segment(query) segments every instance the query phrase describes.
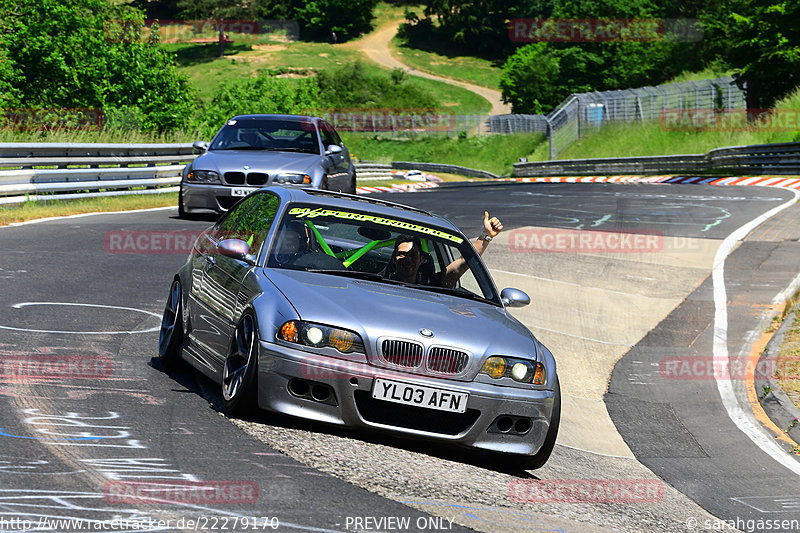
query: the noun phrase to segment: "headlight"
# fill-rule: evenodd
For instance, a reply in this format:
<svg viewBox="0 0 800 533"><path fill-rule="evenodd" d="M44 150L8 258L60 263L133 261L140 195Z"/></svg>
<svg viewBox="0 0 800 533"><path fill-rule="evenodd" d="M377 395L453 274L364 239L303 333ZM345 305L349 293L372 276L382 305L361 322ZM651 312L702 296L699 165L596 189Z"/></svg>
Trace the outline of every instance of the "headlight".
<svg viewBox="0 0 800 533"><path fill-rule="evenodd" d="M518 358L499 356L492 356L487 359L480 372L489 376L494 379L499 379L503 377L509 377L518 382L523 383L531 383L537 385L544 385L546 381L546 372L543 364L534 361Z"/></svg>
<svg viewBox="0 0 800 533"><path fill-rule="evenodd" d="M191 182L198 182L209 183L220 182L219 175L216 171L192 170L187 173L187 180Z"/></svg>
<svg viewBox="0 0 800 533"><path fill-rule="evenodd" d="M312 323L295 320L291 320L283 324L277 332L276 337L284 341L317 348L332 347L343 353L365 353L363 342L359 335L350 331Z"/></svg>
<svg viewBox="0 0 800 533"><path fill-rule="evenodd" d="M312 182L311 178L308 174L285 173L275 175L273 179L273 183L279 183L302 184L311 184Z"/></svg>

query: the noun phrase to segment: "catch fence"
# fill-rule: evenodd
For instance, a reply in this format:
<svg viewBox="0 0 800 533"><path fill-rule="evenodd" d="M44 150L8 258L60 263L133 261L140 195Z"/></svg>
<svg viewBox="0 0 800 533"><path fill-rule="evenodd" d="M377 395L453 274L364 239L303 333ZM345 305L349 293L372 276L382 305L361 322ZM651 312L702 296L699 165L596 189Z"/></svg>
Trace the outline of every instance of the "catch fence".
<svg viewBox="0 0 800 533"><path fill-rule="evenodd" d="M572 94L548 115L502 115L490 117L487 129L493 133L541 132L549 137L549 154L551 159L589 131L614 123L657 121L699 113L722 113L745 109L745 91L736 84L732 77L721 77L715 79L683 82L621 90Z"/></svg>

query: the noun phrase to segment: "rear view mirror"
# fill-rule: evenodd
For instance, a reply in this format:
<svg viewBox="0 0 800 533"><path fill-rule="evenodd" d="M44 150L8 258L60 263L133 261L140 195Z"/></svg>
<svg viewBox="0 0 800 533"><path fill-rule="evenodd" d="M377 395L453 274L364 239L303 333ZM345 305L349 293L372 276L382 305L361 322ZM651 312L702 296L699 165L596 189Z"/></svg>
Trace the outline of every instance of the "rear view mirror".
<svg viewBox="0 0 800 533"><path fill-rule="evenodd" d="M341 146L335 145L330 145L327 147L326 154L329 155L335 155L341 153L343 150Z"/></svg>
<svg viewBox="0 0 800 533"><path fill-rule="evenodd" d="M530 297L523 291L513 288L506 288L501 291L501 302L507 307L522 307L528 305L530 302Z"/></svg>
<svg viewBox="0 0 800 533"><path fill-rule="evenodd" d="M249 255L250 247L247 242L237 239L225 239L219 243L217 247L220 254L229 257L246 262L253 265L253 257Z"/></svg>
<svg viewBox="0 0 800 533"><path fill-rule="evenodd" d="M202 152L206 152L208 149L208 143L205 141L196 141L192 145L194 149Z"/></svg>

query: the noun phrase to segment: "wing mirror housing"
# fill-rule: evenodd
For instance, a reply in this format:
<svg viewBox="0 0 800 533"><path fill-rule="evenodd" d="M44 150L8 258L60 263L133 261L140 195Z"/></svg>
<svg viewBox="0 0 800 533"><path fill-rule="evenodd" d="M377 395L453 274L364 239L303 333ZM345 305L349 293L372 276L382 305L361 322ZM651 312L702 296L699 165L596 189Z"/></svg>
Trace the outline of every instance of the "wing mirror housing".
<svg viewBox="0 0 800 533"><path fill-rule="evenodd" d="M329 145L326 150L326 155L335 155L341 153L343 150L341 146L335 145Z"/></svg>
<svg viewBox="0 0 800 533"><path fill-rule="evenodd" d="M205 141L195 141L192 146L196 150L202 152L206 152L208 149L209 144Z"/></svg>
<svg viewBox="0 0 800 533"><path fill-rule="evenodd" d="M220 254L235 259L243 261L251 265L255 263L255 258L250 253L250 247L248 243L239 239L225 239L220 242L217 247Z"/></svg>
<svg viewBox="0 0 800 533"><path fill-rule="evenodd" d="M502 290L500 295L503 305L507 307L524 307L530 303L530 298L524 291L514 288L506 288Z"/></svg>

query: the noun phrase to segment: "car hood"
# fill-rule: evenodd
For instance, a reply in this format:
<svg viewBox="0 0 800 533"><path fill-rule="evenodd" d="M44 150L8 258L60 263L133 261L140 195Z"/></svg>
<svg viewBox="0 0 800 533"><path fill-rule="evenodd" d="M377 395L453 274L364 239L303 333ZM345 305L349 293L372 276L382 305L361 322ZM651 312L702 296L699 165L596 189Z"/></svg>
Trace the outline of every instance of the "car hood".
<svg viewBox="0 0 800 533"><path fill-rule="evenodd" d="M477 372L485 355L514 355L529 358L541 358L534 336L502 307L449 295L384 283L309 272L267 268L266 273L270 279L292 304L302 320L345 328L359 333L368 347L368 353L375 354L379 340L385 337L399 338L419 342L426 346L442 346L461 349L470 354L471 375ZM419 332L424 329L432 331L433 337L426 337Z"/></svg>
<svg viewBox="0 0 800 533"><path fill-rule="evenodd" d="M229 171L243 171L245 165L250 166L250 171L259 171L271 174L281 172L287 172L308 173L309 169L320 162L321 156L317 154L290 152L244 150L217 150L207 152L194 160L193 168L200 170L213 170L222 174Z"/></svg>

